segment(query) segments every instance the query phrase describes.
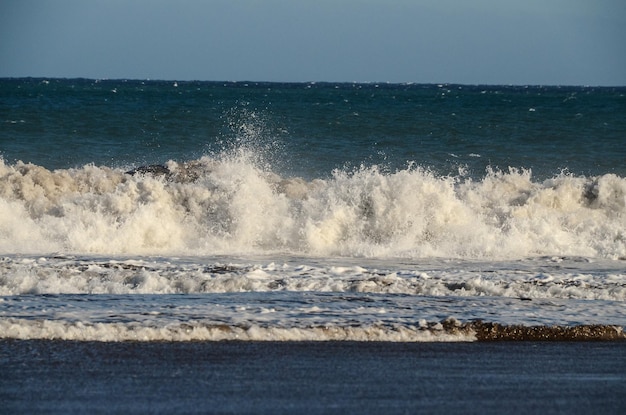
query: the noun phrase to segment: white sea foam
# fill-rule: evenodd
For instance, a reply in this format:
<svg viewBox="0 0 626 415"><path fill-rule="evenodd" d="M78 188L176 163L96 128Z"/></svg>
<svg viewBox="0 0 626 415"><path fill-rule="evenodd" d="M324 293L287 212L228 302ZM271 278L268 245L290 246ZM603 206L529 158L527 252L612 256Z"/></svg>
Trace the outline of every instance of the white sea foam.
<svg viewBox="0 0 626 415"><path fill-rule="evenodd" d="M550 327L553 335L562 335L555 327L606 326L601 331L619 333L624 324L623 302L562 299L528 300L498 297L447 297L382 294L305 292L251 292L241 293L178 295L32 295L5 297L0 304L0 338L81 340L94 341L190 341L243 340L266 341L474 341L478 330L484 334L493 333L489 327L483 328L481 321L499 324ZM516 335L515 329L506 335Z"/></svg>
<svg viewBox="0 0 626 415"><path fill-rule="evenodd" d="M449 333L438 327L429 329L412 326L391 328L382 326L360 327L313 327L295 328L251 326L243 328L223 325L205 326L197 324L182 324L160 327L144 326L140 324L106 323L85 324L80 322L52 321L36 321L19 319L0 320L0 338L10 338L26 340L35 339L87 341L222 341L228 340L249 341L380 341L403 342L436 342L475 341L477 336L472 332Z"/></svg>
<svg viewBox="0 0 626 415"><path fill-rule="evenodd" d="M371 262L372 268L353 266L259 263L236 264L206 263L196 258L192 261L167 259L103 260L84 258L47 258L5 257L0 262L0 295L43 294L181 294L291 291L296 292L348 292L443 296L491 296L515 298L547 298L626 301L626 275L621 262L608 261L589 263L576 259L541 259L518 262L496 262L490 263L460 262L418 263L403 267L386 261Z"/></svg>
<svg viewBox="0 0 626 415"><path fill-rule="evenodd" d="M537 183L528 171L488 172L482 180L437 176L423 169L412 167L392 173L384 173L374 166L353 171L335 171L330 178L307 181L300 178L284 178L260 168L248 157L240 155L215 159L204 158L188 163L167 163L167 174L126 174L124 170L89 165L82 168L50 171L42 167L19 162L11 166L0 161L0 251L9 254L59 252L79 254L121 255L192 255L289 253L302 255L392 258L424 258L429 257L510 259L545 255L594 257L615 259L626 258L626 179L610 174L591 178L562 175Z"/></svg>

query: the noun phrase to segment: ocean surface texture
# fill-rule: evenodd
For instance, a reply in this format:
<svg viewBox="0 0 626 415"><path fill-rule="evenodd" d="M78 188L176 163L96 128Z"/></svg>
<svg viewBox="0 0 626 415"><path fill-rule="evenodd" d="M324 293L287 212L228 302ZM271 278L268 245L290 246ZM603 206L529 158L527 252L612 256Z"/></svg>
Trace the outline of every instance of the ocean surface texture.
<svg viewBox="0 0 626 415"><path fill-rule="evenodd" d="M623 340L626 323L626 88L297 83L293 84L87 80L2 79L0 85L0 337L4 339L156 342L204 340L419 342L513 340Z"/></svg>

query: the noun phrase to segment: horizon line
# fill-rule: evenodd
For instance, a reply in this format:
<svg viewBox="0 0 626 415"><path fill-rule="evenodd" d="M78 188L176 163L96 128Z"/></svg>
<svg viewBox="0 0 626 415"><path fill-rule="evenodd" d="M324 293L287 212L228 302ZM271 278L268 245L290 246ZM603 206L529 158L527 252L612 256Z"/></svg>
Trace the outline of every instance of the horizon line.
<svg viewBox="0 0 626 415"><path fill-rule="evenodd" d="M200 82L213 83L246 84L244 83L263 84L307 84L311 85L320 84L327 84L378 85L382 84L387 85L423 85L450 86L484 86L493 87L497 86L518 87L576 87L591 88L595 87L602 88L619 88L626 87L626 84L621 85L601 84L562 84L540 83L474 83L452 82L432 82L410 81L323 81L316 80L300 81L280 81L258 80L216 80L161 78L115 78L117 77L110 78L106 77L96 78L80 76L67 77L57 76L0 76L0 80L17 80L22 79L45 80L86 80L98 82L107 81L126 81L188 83L196 83Z"/></svg>

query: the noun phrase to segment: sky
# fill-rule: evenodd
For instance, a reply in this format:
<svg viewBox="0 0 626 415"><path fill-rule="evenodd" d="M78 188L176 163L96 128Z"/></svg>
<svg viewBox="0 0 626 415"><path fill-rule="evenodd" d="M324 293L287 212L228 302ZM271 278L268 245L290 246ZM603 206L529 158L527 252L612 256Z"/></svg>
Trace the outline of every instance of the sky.
<svg viewBox="0 0 626 415"><path fill-rule="evenodd" d="M0 77L33 77L234 81L321 82L390 82L541 85L626 85L626 0L236 0L0 0Z"/></svg>

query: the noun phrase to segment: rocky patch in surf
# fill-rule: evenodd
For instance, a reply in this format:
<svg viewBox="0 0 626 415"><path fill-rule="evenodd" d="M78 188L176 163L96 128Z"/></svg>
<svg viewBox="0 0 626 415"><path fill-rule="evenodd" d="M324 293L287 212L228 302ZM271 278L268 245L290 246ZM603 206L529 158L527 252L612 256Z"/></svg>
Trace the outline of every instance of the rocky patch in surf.
<svg viewBox="0 0 626 415"><path fill-rule="evenodd" d="M497 341L622 341L626 340L626 335L621 327L610 325L589 325L567 326L534 326L512 325L504 325L497 323L491 323L479 321L475 321L462 325L475 332L478 341L490 342Z"/></svg>
<svg viewBox="0 0 626 415"><path fill-rule="evenodd" d="M448 318L438 323L432 323L421 322L420 330L445 333L449 335L461 335L474 334L478 342L518 341L626 341L626 334L621 327L613 325L603 325L599 324L589 325L561 326L540 326L508 325L492 322L486 322L479 320L463 323L453 318Z"/></svg>

